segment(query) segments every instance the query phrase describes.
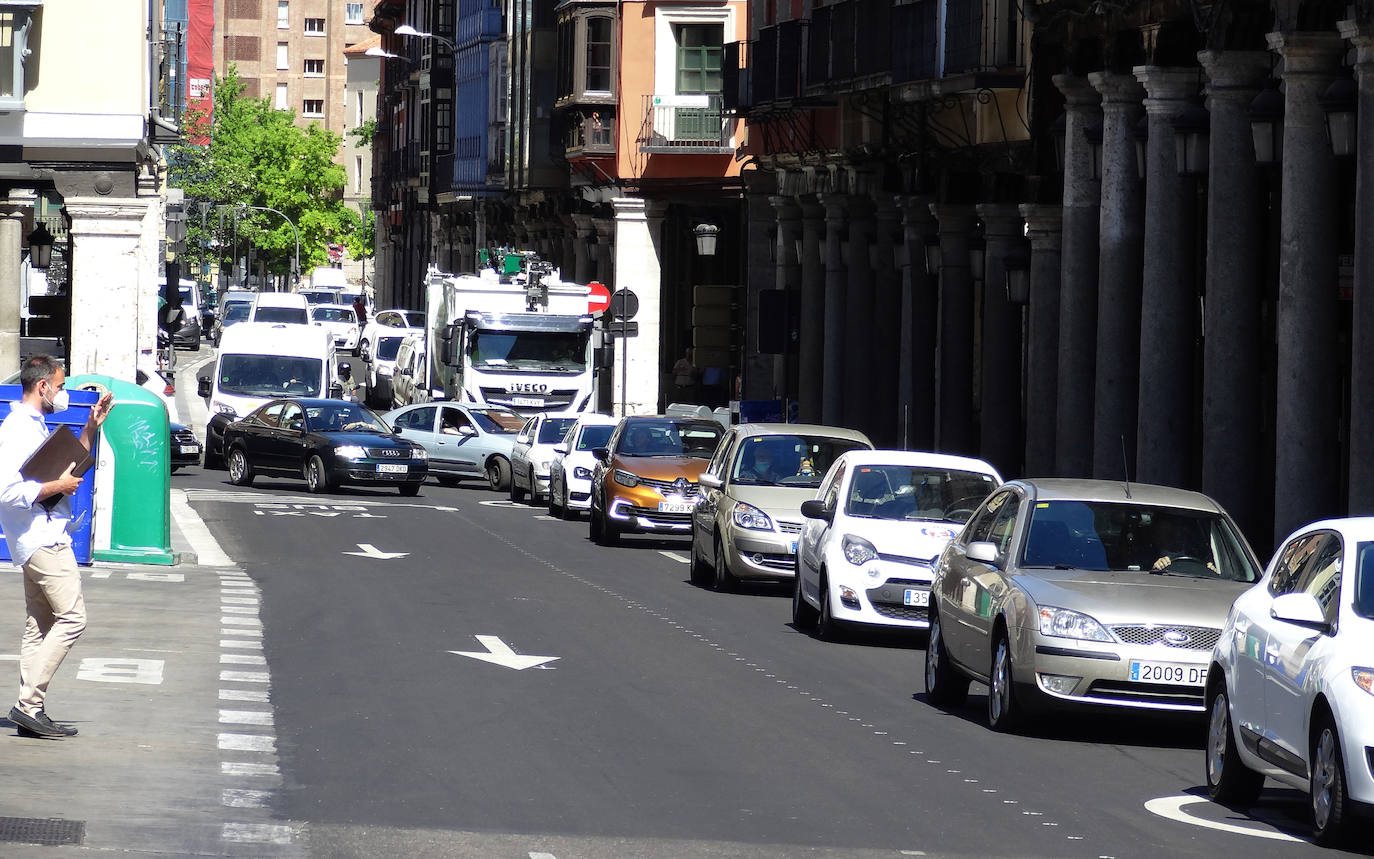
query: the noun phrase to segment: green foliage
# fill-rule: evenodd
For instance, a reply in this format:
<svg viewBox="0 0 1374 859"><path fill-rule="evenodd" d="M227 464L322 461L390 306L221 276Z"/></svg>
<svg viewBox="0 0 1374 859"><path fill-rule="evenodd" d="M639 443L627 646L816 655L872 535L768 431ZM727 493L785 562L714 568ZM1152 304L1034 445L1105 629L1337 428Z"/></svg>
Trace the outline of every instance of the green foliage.
<svg viewBox="0 0 1374 859"><path fill-rule="evenodd" d="M172 148L169 160L170 184L184 189L188 205L187 256L196 269L202 261L215 265L232 264L236 257L246 257L250 244L271 273L289 274L296 244L291 227L277 213L237 207L264 207L278 210L293 222L299 232L301 276L328 261L327 244L347 242L359 219L341 201L346 179L344 168L335 161L342 138L312 123L306 129L295 126L295 111L274 109L267 99L246 98L236 68L231 65L224 76L214 80L212 116L192 109L184 125L185 140ZM200 202L212 204L202 220Z"/></svg>
<svg viewBox="0 0 1374 859"><path fill-rule="evenodd" d="M376 118L372 118L364 121L356 128L347 133L356 138L361 146L370 146L376 134L378 124Z"/></svg>
<svg viewBox="0 0 1374 859"><path fill-rule="evenodd" d="M346 235L344 246L349 256L354 259L372 258L375 254L375 233L376 217L369 201L362 201L363 208L361 216L350 209L345 210L351 221L350 228Z"/></svg>

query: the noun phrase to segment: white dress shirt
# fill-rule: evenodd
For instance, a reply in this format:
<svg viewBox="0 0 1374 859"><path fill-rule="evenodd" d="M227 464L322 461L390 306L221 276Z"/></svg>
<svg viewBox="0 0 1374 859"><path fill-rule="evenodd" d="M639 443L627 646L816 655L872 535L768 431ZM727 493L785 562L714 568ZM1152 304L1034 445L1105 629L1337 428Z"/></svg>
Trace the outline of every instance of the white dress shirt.
<svg viewBox="0 0 1374 859"><path fill-rule="evenodd" d="M18 471L49 435L42 413L20 401L11 404L11 412L0 424L0 522L14 565L22 567L37 550L51 546L71 544L72 540L68 528L72 515L70 497L65 496L49 511L36 503L42 487L40 482L24 479Z"/></svg>

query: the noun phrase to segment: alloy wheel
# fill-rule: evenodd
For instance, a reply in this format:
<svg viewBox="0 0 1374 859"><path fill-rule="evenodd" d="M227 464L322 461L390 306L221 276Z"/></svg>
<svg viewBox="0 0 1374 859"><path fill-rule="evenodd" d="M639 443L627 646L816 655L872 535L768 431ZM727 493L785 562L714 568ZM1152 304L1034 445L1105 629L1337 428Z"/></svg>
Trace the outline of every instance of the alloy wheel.
<svg viewBox="0 0 1374 859"><path fill-rule="evenodd" d="M1334 805L1337 775L1336 743L1333 731L1328 728L1323 729L1315 745L1315 758L1313 764L1312 787L1312 800L1314 824L1319 831L1328 827Z"/></svg>

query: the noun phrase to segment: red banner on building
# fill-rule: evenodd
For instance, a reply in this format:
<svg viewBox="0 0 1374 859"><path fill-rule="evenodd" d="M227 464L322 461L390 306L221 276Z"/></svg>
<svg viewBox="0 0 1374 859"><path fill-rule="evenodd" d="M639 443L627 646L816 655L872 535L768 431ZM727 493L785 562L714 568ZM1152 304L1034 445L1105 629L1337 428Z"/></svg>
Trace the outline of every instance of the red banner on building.
<svg viewBox="0 0 1374 859"><path fill-rule="evenodd" d="M187 65L187 97L188 115L200 115L200 121L208 125L213 108L212 87L214 64L215 0L189 0L188 10ZM209 140L203 133L192 133L191 140L202 145Z"/></svg>

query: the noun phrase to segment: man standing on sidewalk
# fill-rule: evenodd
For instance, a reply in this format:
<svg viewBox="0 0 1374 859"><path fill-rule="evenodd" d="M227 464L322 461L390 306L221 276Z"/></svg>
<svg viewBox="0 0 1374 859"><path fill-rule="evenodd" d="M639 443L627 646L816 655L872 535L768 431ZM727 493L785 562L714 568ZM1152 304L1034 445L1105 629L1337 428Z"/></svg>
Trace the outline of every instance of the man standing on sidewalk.
<svg viewBox="0 0 1374 859"><path fill-rule="evenodd" d="M70 496L76 492L82 478L73 476L70 465L59 478L42 483L24 479L19 470L49 435L44 416L66 410L68 402L64 369L50 356L36 355L24 361L21 370L22 397L0 425L0 520L13 562L23 570L27 617L20 653L20 695L8 717L25 736L58 737L76 735L76 728L52 722L43 709L49 682L85 627L86 617L81 580L68 529L73 527ZM112 395L107 392L92 409L79 439L89 451L112 405Z"/></svg>

